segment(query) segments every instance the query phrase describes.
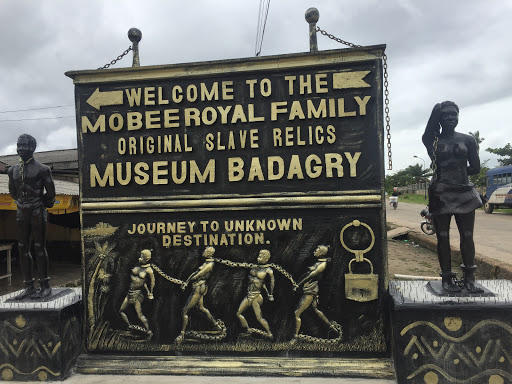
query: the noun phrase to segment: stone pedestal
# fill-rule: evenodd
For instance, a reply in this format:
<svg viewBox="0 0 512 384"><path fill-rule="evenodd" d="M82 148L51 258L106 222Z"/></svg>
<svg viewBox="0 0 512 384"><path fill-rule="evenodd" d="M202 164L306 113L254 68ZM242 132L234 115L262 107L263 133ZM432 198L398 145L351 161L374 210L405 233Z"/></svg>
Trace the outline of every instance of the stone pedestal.
<svg viewBox="0 0 512 384"><path fill-rule="evenodd" d="M58 289L54 289L58 297L54 300L42 302L8 302L21 291L0 297L0 375L3 380L30 381L62 380L69 375L81 350L81 330L82 319L81 288L68 288L59 295Z"/></svg>
<svg viewBox="0 0 512 384"><path fill-rule="evenodd" d="M441 297L433 295L427 288L425 281L391 281L389 287L392 302L391 313L393 355L398 383L422 383L432 384L455 383L479 383L500 384L512 382L512 282L506 280L478 281L483 286L495 294L495 297Z"/></svg>

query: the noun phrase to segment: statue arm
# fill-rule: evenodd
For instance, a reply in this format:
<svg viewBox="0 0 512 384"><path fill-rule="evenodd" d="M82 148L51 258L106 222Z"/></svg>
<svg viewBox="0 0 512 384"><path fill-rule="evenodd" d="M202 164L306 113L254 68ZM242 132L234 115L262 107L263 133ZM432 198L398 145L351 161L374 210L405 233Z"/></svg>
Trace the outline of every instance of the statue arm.
<svg viewBox="0 0 512 384"><path fill-rule="evenodd" d="M45 206L49 208L53 206L56 195L55 185L52 177L50 168L49 167L45 167L45 169L43 173L43 182L46 192L44 199L45 199Z"/></svg>
<svg viewBox="0 0 512 384"><path fill-rule="evenodd" d="M275 280L274 276L273 271L271 268L267 268L267 273L270 279L270 290L268 290L265 284L263 286L266 291L270 301L272 301L274 300L273 295L273 293L275 285Z"/></svg>
<svg viewBox="0 0 512 384"><path fill-rule="evenodd" d="M480 172L480 161L478 151L478 147L476 141L473 137L469 136L468 139L468 159L469 165L467 169L468 173L468 175L472 175L477 174Z"/></svg>
<svg viewBox="0 0 512 384"><path fill-rule="evenodd" d="M153 299L153 292L155 285L155 278L154 273L152 268L148 268L147 271L148 275L150 279L150 286L149 290L147 284L145 284L145 287L147 291L148 297L149 299Z"/></svg>
<svg viewBox="0 0 512 384"><path fill-rule="evenodd" d="M326 262L323 262L315 266L315 268L306 275L298 284L299 286L307 282L312 280L313 278L317 276L325 270L326 266Z"/></svg>
<svg viewBox="0 0 512 384"><path fill-rule="evenodd" d="M8 169L9 183L8 188L9 186L9 192L11 196L14 200L17 200L19 192L16 188L16 185L14 181L13 171L13 166L12 166Z"/></svg>
<svg viewBox="0 0 512 384"><path fill-rule="evenodd" d="M190 275L186 282L187 283L190 281L194 281L200 278L210 272L213 268L213 262L210 263L206 262L199 267L197 271L196 271Z"/></svg>
<svg viewBox="0 0 512 384"><path fill-rule="evenodd" d="M433 144L436 136L438 136L440 132L440 125L439 121L440 121L441 106L438 102L434 107L431 114L426 126L424 134L422 136L422 141L426 148L430 158L433 159Z"/></svg>

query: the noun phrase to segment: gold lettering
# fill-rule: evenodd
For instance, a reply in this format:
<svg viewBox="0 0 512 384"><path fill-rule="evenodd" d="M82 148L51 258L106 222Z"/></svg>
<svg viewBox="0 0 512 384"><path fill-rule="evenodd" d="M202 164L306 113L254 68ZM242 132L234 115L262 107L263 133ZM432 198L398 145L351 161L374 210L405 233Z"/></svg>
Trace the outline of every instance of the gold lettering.
<svg viewBox="0 0 512 384"><path fill-rule="evenodd" d="M126 89L125 91L130 107L131 107L135 106L133 105L140 106L141 100L141 88L133 88L129 89Z"/></svg>
<svg viewBox="0 0 512 384"><path fill-rule="evenodd" d="M244 173L243 169L244 161L239 157L235 157L233 158L228 158L228 180L231 182L237 182L243 179Z"/></svg>
<svg viewBox="0 0 512 384"><path fill-rule="evenodd" d="M138 130L143 127L142 118L142 114L138 112L128 112L127 115L127 126L128 130Z"/></svg>
<svg viewBox="0 0 512 384"><path fill-rule="evenodd" d="M108 163L104 172L103 177L101 177L95 164L90 164L90 185L94 188L97 184L101 187L105 187L108 183L109 186L114 186L114 168L113 163Z"/></svg>
<svg viewBox="0 0 512 384"><path fill-rule="evenodd" d="M179 109L167 109L165 110L164 111L164 128L177 128L180 126L178 122L171 122L173 121L177 121L179 120L179 116L173 116L178 114L179 113Z"/></svg>
<svg viewBox="0 0 512 384"><path fill-rule="evenodd" d="M342 156L340 154L336 153L326 153L325 155L326 169L326 177L330 177L329 178L333 177L333 169L337 169L337 176L338 178L343 177L343 175Z"/></svg>
<svg viewBox="0 0 512 384"><path fill-rule="evenodd" d="M350 165L350 177L355 177L357 176L356 167L358 161L361 154L361 152L355 152L353 156L348 152L344 152L345 156L346 156L348 161Z"/></svg>
<svg viewBox="0 0 512 384"><path fill-rule="evenodd" d="M146 111L145 114L146 129L148 129L161 128L160 115L160 111L156 110L158 111Z"/></svg>
<svg viewBox="0 0 512 384"><path fill-rule="evenodd" d="M148 164L143 162L140 162L135 165L134 170L134 171L137 176L134 177L135 182L140 185L144 185L148 183L149 181L149 174L144 171L149 171L149 167L150 168Z"/></svg>
<svg viewBox="0 0 512 384"><path fill-rule="evenodd" d="M359 106L360 115L366 115L366 106L371 97L372 96L366 96L362 99L358 96L353 97L358 104Z"/></svg>
<svg viewBox="0 0 512 384"><path fill-rule="evenodd" d="M155 105L155 99L154 101L155 95L155 87L146 87L144 88L144 92L145 100L144 98L145 105Z"/></svg>
<svg viewBox="0 0 512 384"><path fill-rule="evenodd" d="M99 130L101 132L105 132L105 115L100 115L97 120L93 127L91 123L88 117L89 116L82 116L82 133L87 133L87 131L89 131L93 133L98 131Z"/></svg>
<svg viewBox="0 0 512 384"><path fill-rule="evenodd" d="M317 74L315 75L316 85L316 93L327 93L328 91L329 90L325 87L324 89L323 87L328 85L326 80L321 80L327 78L327 74Z"/></svg>
<svg viewBox="0 0 512 384"><path fill-rule="evenodd" d="M161 179L160 176L167 176L168 174L168 170L167 168L163 169L160 169L160 167L165 167L168 165L168 161L157 161L153 162L153 184L156 185L163 185L168 184L168 179L166 178Z"/></svg>
<svg viewBox="0 0 512 384"><path fill-rule="evenodd" d="M284 160L279 156L269 156L268 159L268 180L277 180L281 179L284 175ZM274 172L275 166L276 164L277 166L277 172Z"/></svg>

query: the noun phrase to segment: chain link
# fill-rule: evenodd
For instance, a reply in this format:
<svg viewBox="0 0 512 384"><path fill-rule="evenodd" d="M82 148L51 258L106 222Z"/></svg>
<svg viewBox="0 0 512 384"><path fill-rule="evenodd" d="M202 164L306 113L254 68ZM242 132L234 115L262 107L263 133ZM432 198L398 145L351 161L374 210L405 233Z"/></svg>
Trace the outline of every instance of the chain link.
<svg viewBox="0 0 512 384"><path fill-rule="evenodd" d="M213 335L208 335L207 333L199 331L192 330L188 331L185 332L185 337L196 339L198 339L208 341L219 341L225 338L227 334L227 329L223 321L217 318L216 322L220 329L219 334Z"/></svg>
<svg viewBox="0 0 512 384"><path fill-rule="evenodd" d="M97 68L98 70L107 69L111 66L115 64L125 56L132 50L132 46L129 46L126 50L115 59L110 62L111 63L106 64L102 67Z"/></svg>
<svg viewBox="0 0 512 384"><path fill-rule="evenodd" d="M333 320L330 324L330 328L334 330L334 331L338 333L338 337L337 337L333 339L325 339L303 334L299 334L296 339L304 340L304 341L317 343L324 344L335 344L339 343L342 339L343 334L342 329L340 325L334 321Z"/></svg>
<svg viewBox="0 0 512 384"><path fill-rule="evenodd" d="M267 264L263 265L251 263L239 262L235 262L230 260L218 259L214 259L214 261L231 267L235 267L250 268L267 266L273 268L279 272L290 281L295 288L299 287L294 280L290 273L285 270L280 265L274 264Z"/></svg>
<svg viewBox="0 0 512 384"><path fill-rule="evenodd" d="M392 160L391 141L389 108L388 69L387 56L384 52L382 59L383 60L384 92L385 100L384 98L385 107L384 112L385 110L386 133L387 143L388 167L388 170L392 170ZM357 47L362 47L361 45L357 45L338 38L333 35L328 33L324 30L317 26L316 31L329 38L337 42L354 48Z"/></svg>
<svg viewBox="0 0 512 384"><path fill-rule="evenodd" d="M436 164L437 157L436 153L439 139L439 136L436 136L434 141L433 144L433 158L431 166L432 166L433 173L433 177L436 177L437 167L437 162Z"/></svg>
<svg viewBox="0 0 512 384"><path fill-rule="evenodd" d="M185 289L187 285L187 283L183 281L172 277L164 273L157 265L153 264L151 264L151 267L158 273L167 280L175 284L181 285L182 289Z"/></svg>

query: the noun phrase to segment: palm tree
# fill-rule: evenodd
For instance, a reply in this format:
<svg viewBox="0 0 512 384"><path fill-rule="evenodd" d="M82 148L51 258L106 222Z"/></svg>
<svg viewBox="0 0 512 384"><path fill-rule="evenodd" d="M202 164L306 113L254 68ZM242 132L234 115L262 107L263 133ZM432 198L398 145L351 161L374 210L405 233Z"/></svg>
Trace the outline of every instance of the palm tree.
<svg viewBox="0 0 512 384"><path fill-rule="evenodd" d="M92 254L89 260L88 274L89 276L88 281L90 281L87 300L89 324L90 328L93 329L96 321L101 315L100 310L95 304L98 299L95 297L97 293L104 293L108 288L107 282L111 276L111 274L107 272L114 270L114 262L118 255L113 250L117 244L106 241L102 244L95 240L94 243L94 248L87 248L86 253ZM97 283L98 279L100 282L99 287Z"/></svg>
<svg viewBox="0 0 512 384"><path fill-rule="evenodd" d="M469 135L473 137L475 140L477 144L477 150L479 153L479 148L481 143L486 139L480 137L480 132L478 130L473 133L474 132L469 132Z"/></svg>

